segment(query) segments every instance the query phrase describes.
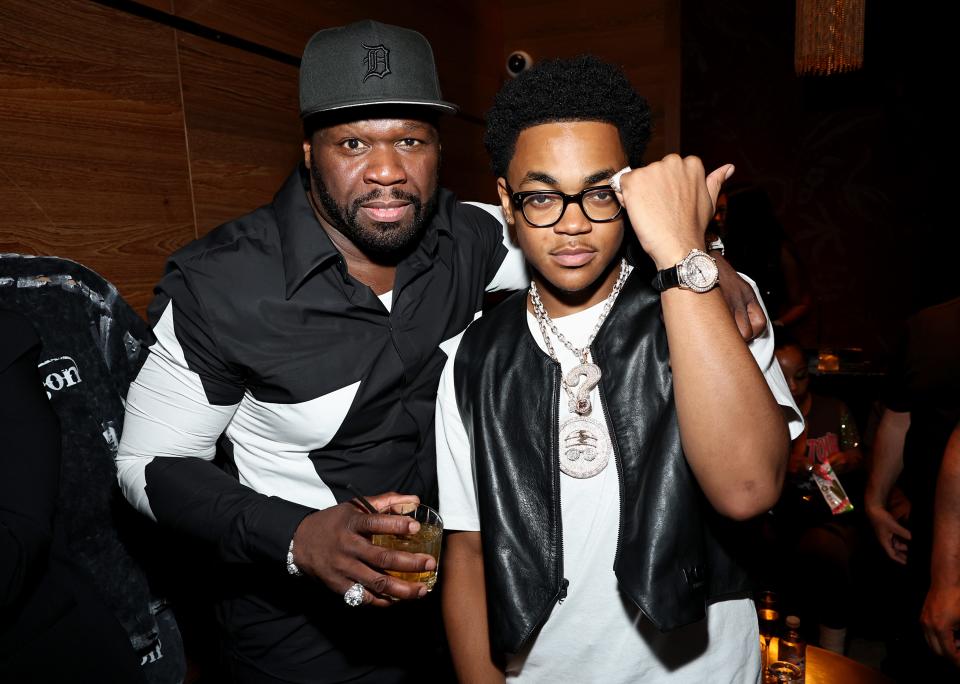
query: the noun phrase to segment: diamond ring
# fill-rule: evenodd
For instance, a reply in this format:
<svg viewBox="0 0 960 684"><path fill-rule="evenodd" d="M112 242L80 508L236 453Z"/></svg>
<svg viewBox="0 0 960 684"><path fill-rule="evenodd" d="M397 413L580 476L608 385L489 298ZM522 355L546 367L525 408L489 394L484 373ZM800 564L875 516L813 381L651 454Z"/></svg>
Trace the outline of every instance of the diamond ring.
<svg viewBox="0 0 960 684"><path fill-rule="evenodd" d="M628 166L615 173L611 178L608 184L613 188L615 192L622 192L620 182L622 175L631 171L632 169Z"/></svg>
<svg viewBox="0 0 960 684"><path fill-rule="evenodd" d="M344 594L344 602L351 607L355 607L359 606L363 603L364 593L364 586L358 582L352 585Z"/></svg>

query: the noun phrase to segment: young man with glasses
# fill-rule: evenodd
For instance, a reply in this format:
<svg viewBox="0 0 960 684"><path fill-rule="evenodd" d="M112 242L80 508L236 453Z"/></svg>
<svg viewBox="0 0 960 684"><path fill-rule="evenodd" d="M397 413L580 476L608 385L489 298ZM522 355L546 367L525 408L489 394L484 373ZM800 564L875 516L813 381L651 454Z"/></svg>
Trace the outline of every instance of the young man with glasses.
<svg viewBox="0 0 960 684"><path fill-rule="evenodd" d="M759 679L758 630L745 574L736 559L737 522L764 512L778 499L786 461L789 432L798 433L801 422L773 354L770 329L747 348L717 289L717 267L703 249L703 233L729 165L706 176L699 159L674 156L620 175L617 169L640 167L649 132L649 109L619 70L589 57L543 63L504 86L488 116L486 143L497 176L502 209L533 275L529 291L515 294L469 328L445 368L438 395L437 434L441 512L450 533L444 559L442 611L460 681L753 682ZM649 259L657 271L652 281L641 272Z"/></svg>

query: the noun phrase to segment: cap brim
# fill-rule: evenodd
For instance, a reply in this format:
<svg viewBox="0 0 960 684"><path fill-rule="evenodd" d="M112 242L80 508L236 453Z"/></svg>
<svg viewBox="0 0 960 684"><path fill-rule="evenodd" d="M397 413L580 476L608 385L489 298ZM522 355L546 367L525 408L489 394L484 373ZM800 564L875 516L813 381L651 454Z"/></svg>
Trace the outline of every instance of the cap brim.
<svg viewBox="0 0 960 684"><path fill-rule="evenodd" d="M445 113L456 113L459 109L456 105L444 101L405 99L376 99L367 101L358 101L321 107L301 112L301 118L306 118L313 115L358 108L388 106L392 105L422 107Z"/></svg>

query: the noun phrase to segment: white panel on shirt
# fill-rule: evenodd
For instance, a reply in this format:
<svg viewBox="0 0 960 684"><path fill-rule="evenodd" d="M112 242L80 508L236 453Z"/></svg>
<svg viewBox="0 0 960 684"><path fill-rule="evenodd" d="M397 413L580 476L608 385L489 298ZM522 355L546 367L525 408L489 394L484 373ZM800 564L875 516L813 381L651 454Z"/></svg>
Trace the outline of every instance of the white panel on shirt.
<svg viewBox="0 0 960 684"><path fill-rule="evenodd" d="M492 292L506 290L518 290L525 289L530 281L525 260L522 252L516 244L511 240L506 222L504 221L501 206L474 202L464 202L484 210L501 224L502 232L502 243L507 248L507 253L497 272L485 288L487 292Z"/></svg>
<svg viewBox="0 0 960 684"><path fill-rule="evenodd" d="M141 512L154 519L145 490L145 469L155 457L195 457L207 460L214 459L216 441L237 409L237 405L219 406L209 404L199 376L189 368L174 330L172 302L169 302L153 331L157 340L128 392L123 431L116 459L119 483L126 499Z"/></svg>
<svg viewBox="0 0 960 684"><path fill-rule="evenodd" d="M168 304L153 331L157 339L142 369L130 387L123 433L117 456L118 480L127 499L141 512L155 519L146 494L145 468L156 457L195 457L210 461L214 458L217 438L225 431L233 443L235 461L241 483L263 494L276 496L319 509L337 504L333 494L317 473L308 452L326 446L340 428L360 386L359 381L314 399L294 404L276 404L258 401L248 391L238 405L225 406L209 405L199 376L189 368L174 331L172 304Z"/></svg>
<svg viewBox="0 0 960 684"><path fill-rule="evenodd" d="M263 402L246 393L226 432L233 445L233 455L241 483L261 493L319 509L336 505L337 501L329 488L319 476L308 453L326 446L342 425L360 385L358 381L350 385L305 402L294 404L284 404Z"/></svg>
<svg viewBox="0 0 960 684"><path fill-rule="evenodd" d="M620 509L618 474L612 458L605 471L590 479L576 479L561 474L561 516L563 528L564 575L570 582L566 601L553 607L551 615L526 651L507 662L507 673L512 682L571 681L702 683L712 681L756 683L759 678L758 624L751 599L726 600L709 606L706 621L663 635L651 626L633 602L621 595L613 569ZM456 406L452 351L442 376L438 396L436 428L440 507L447 529L480 530L476 493L476 475L470 445ZM800 429L791 424L791 435L802 430L802 423L774 356L770 329L749 346L777 401L794 412ZM554 321L559 329L575 347L583 346L602 308L603 304ZM579 363L570 351L553 341L564 373ZM528 312L527 320L531 335L546 353L537 320ZM597 388L590 395L595 419L606 425ZM569 415L565 396L560 398L560 421Z"/></svg>

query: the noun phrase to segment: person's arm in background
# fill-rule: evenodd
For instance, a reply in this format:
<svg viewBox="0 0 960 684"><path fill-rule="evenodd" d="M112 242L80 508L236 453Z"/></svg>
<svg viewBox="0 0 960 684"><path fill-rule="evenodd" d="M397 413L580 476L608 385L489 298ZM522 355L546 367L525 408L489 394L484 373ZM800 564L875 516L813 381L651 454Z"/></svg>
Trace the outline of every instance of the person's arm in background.
<svg viewBox="0 0 960 684"><path fill-rule="evenodd" d="M931 567L931 584L921 615L921 621L927 641L934 652L947 658L960 668L960 423L954 430L945 451L936 489L933 549Z"/></svg>
<svg viewBox="0 0 960 684"><path fill-rule="evenodd" d="M0 330L4 331L0 344L0 433L4 441L0 454L0 608L16 603L25 588L44 566L53 534L53 520L59 486L61 448L59 423L43 389L37 368L40 346L39 338L24 317L0 311Z"/></svg>
<svg viewBox="0 0 960 684"><path fill-rule="evenodd" d="M895 484L903 468L903 451L906 434L910 426L910 413L893 411L887 408L881 417L870 462L865 498L865 511L880 544L891 559L902 564L906 564L907 544L911 537L911 532L898 522L888 508L888 501Z"/></svg>

